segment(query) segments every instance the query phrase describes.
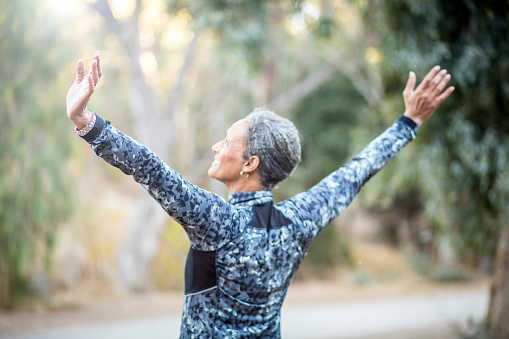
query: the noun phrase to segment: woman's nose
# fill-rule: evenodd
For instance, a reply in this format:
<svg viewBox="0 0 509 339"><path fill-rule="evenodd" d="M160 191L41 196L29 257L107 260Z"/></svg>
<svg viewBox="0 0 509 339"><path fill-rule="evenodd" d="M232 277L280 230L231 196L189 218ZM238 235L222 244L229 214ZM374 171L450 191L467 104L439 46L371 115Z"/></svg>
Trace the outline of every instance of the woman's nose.
<svg viewBox="0 0 509 339"><path fill-rule="evenodd" d="M216 143L212 146L212 151L215 153L219 153L219 152L221 141L220 141Z"/></svg>

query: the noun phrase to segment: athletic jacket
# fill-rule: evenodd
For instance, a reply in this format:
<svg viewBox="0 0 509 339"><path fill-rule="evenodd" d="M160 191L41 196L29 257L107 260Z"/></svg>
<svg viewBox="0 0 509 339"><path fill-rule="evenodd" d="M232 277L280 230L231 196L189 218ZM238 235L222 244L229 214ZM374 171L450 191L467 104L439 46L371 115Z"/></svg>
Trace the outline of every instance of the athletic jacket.
<svg viewBox="0 0 509 339"><path fill-rule="evenodd" d="M96 154L141 184L169 215L181 224L188 236L191 244L185 268L185 297L180 338L280 338L281 308L290 283L311 242L323 228L345 210L364 183L378 171L405 145L416 136L417 124L402 115L395 123L371 143L356 157L347 164L331 174L309 190L284 201L274 204L271 191L260 191L231 194L228 201L187 181L146 147L111 126L110 122L98 117L92 130L82 138L89 143Z"/></svg>

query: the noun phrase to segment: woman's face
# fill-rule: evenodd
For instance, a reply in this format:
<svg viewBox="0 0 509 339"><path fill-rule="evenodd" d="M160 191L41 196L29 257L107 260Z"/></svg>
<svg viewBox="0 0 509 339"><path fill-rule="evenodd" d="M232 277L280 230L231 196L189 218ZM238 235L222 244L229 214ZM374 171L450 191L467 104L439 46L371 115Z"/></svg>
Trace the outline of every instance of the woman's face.
<svg viewBox="0 0 509 339"><path fill-rule="evenodd" d="M212 164L208 171L208 175L212 178L219 180L227 185L242 178L240 177L240 173L244 167L245 161L243 157L245 149L245 144L247 139L248 127L248 120L242 119L233 124L227 131L226 138L213 145L212 149L215 154Z"/></svg>

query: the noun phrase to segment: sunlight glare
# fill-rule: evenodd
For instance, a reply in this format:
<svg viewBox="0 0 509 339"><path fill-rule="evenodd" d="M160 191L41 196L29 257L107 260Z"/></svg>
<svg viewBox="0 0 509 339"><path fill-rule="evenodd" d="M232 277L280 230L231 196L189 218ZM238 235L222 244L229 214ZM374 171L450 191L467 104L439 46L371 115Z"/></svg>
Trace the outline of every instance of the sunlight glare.
<svg viewBox="0 0 509 339"><path fill-rule="evenodd" d="M141 26L139 32L140 40L140 44L142 48L149 48L153 45L155 41L154 30L152 27L148 26Z"/></svg>
<svg viewBox="0 0 509 339"><path fill-rule="evenodd" d="M292 34L297 35L306 34L309 30L308 25L314 23L319 20L320 16L320 8L314 4L310 2L304 2L302 6L300 11L290 16L287 20L287 25L289 29Z"/></svg>
<svg viewBox="0 0 509 339"><path fill-rule="evenodd" d="M320 11L319 7L309 2L305 2L302 7L302 12L305 17L307 21L314 22L315 22L319 19L320 15Z"/></svg>
<svg viewBox="0 0 509 339"><path fill-rule="evenodd" d="M161 44L167 48L181 48L187 45L194 37L194 33L189 27L189 23L190 19L188 15L180 13L166 26L166 28L161 39Z"/></svg>
<svg viewBox="0 0 509 339"><path fill-rule="evenodd" d="M378 64L383 60L383 56L378 52L378 50L372 47L370 47L366 49L365 56L366 61L367 61L372 64Z"/></svg>
<svg viewBox="0 0 509 339"><path fill-rule="evenodd" d="M140 58L140 62L143 72L148 76L154 75L157 71L158 67L157 61L154 54L150 51L145 51L141 54Z"/></svg>
<svg viewBox="0 0 509 339"><path fill-rule="evenodd" d="M58 0L47 0L44 2L47 12L47 14L51 16L56 16L60 18L65 18L71 15L75 15L77 11L82 9L81 5L81 1L73 0L68 0L64 1Z"/></svg>
<svg viewBox="0 0 509 339"><path fill-rule="evenodd" d="M136 7L136 1L134 0L108 0L108 1L110 5L113 16L118 20L124 20L130 18L133 13Z"/></svg>

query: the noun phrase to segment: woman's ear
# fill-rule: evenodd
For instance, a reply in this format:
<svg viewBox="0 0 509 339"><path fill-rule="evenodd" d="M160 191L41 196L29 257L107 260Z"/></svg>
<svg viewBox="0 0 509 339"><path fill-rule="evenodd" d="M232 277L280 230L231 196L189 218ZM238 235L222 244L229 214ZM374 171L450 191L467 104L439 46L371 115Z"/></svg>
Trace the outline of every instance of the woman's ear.
<svg viewBox="0 0 509 339"><path fill-rule="evenodd" d="M246 173L250 173L256 170L259 165L260 161L258 157L256 156L251 156L249 160L245 162L243 169L244 172Z"/></svg>

